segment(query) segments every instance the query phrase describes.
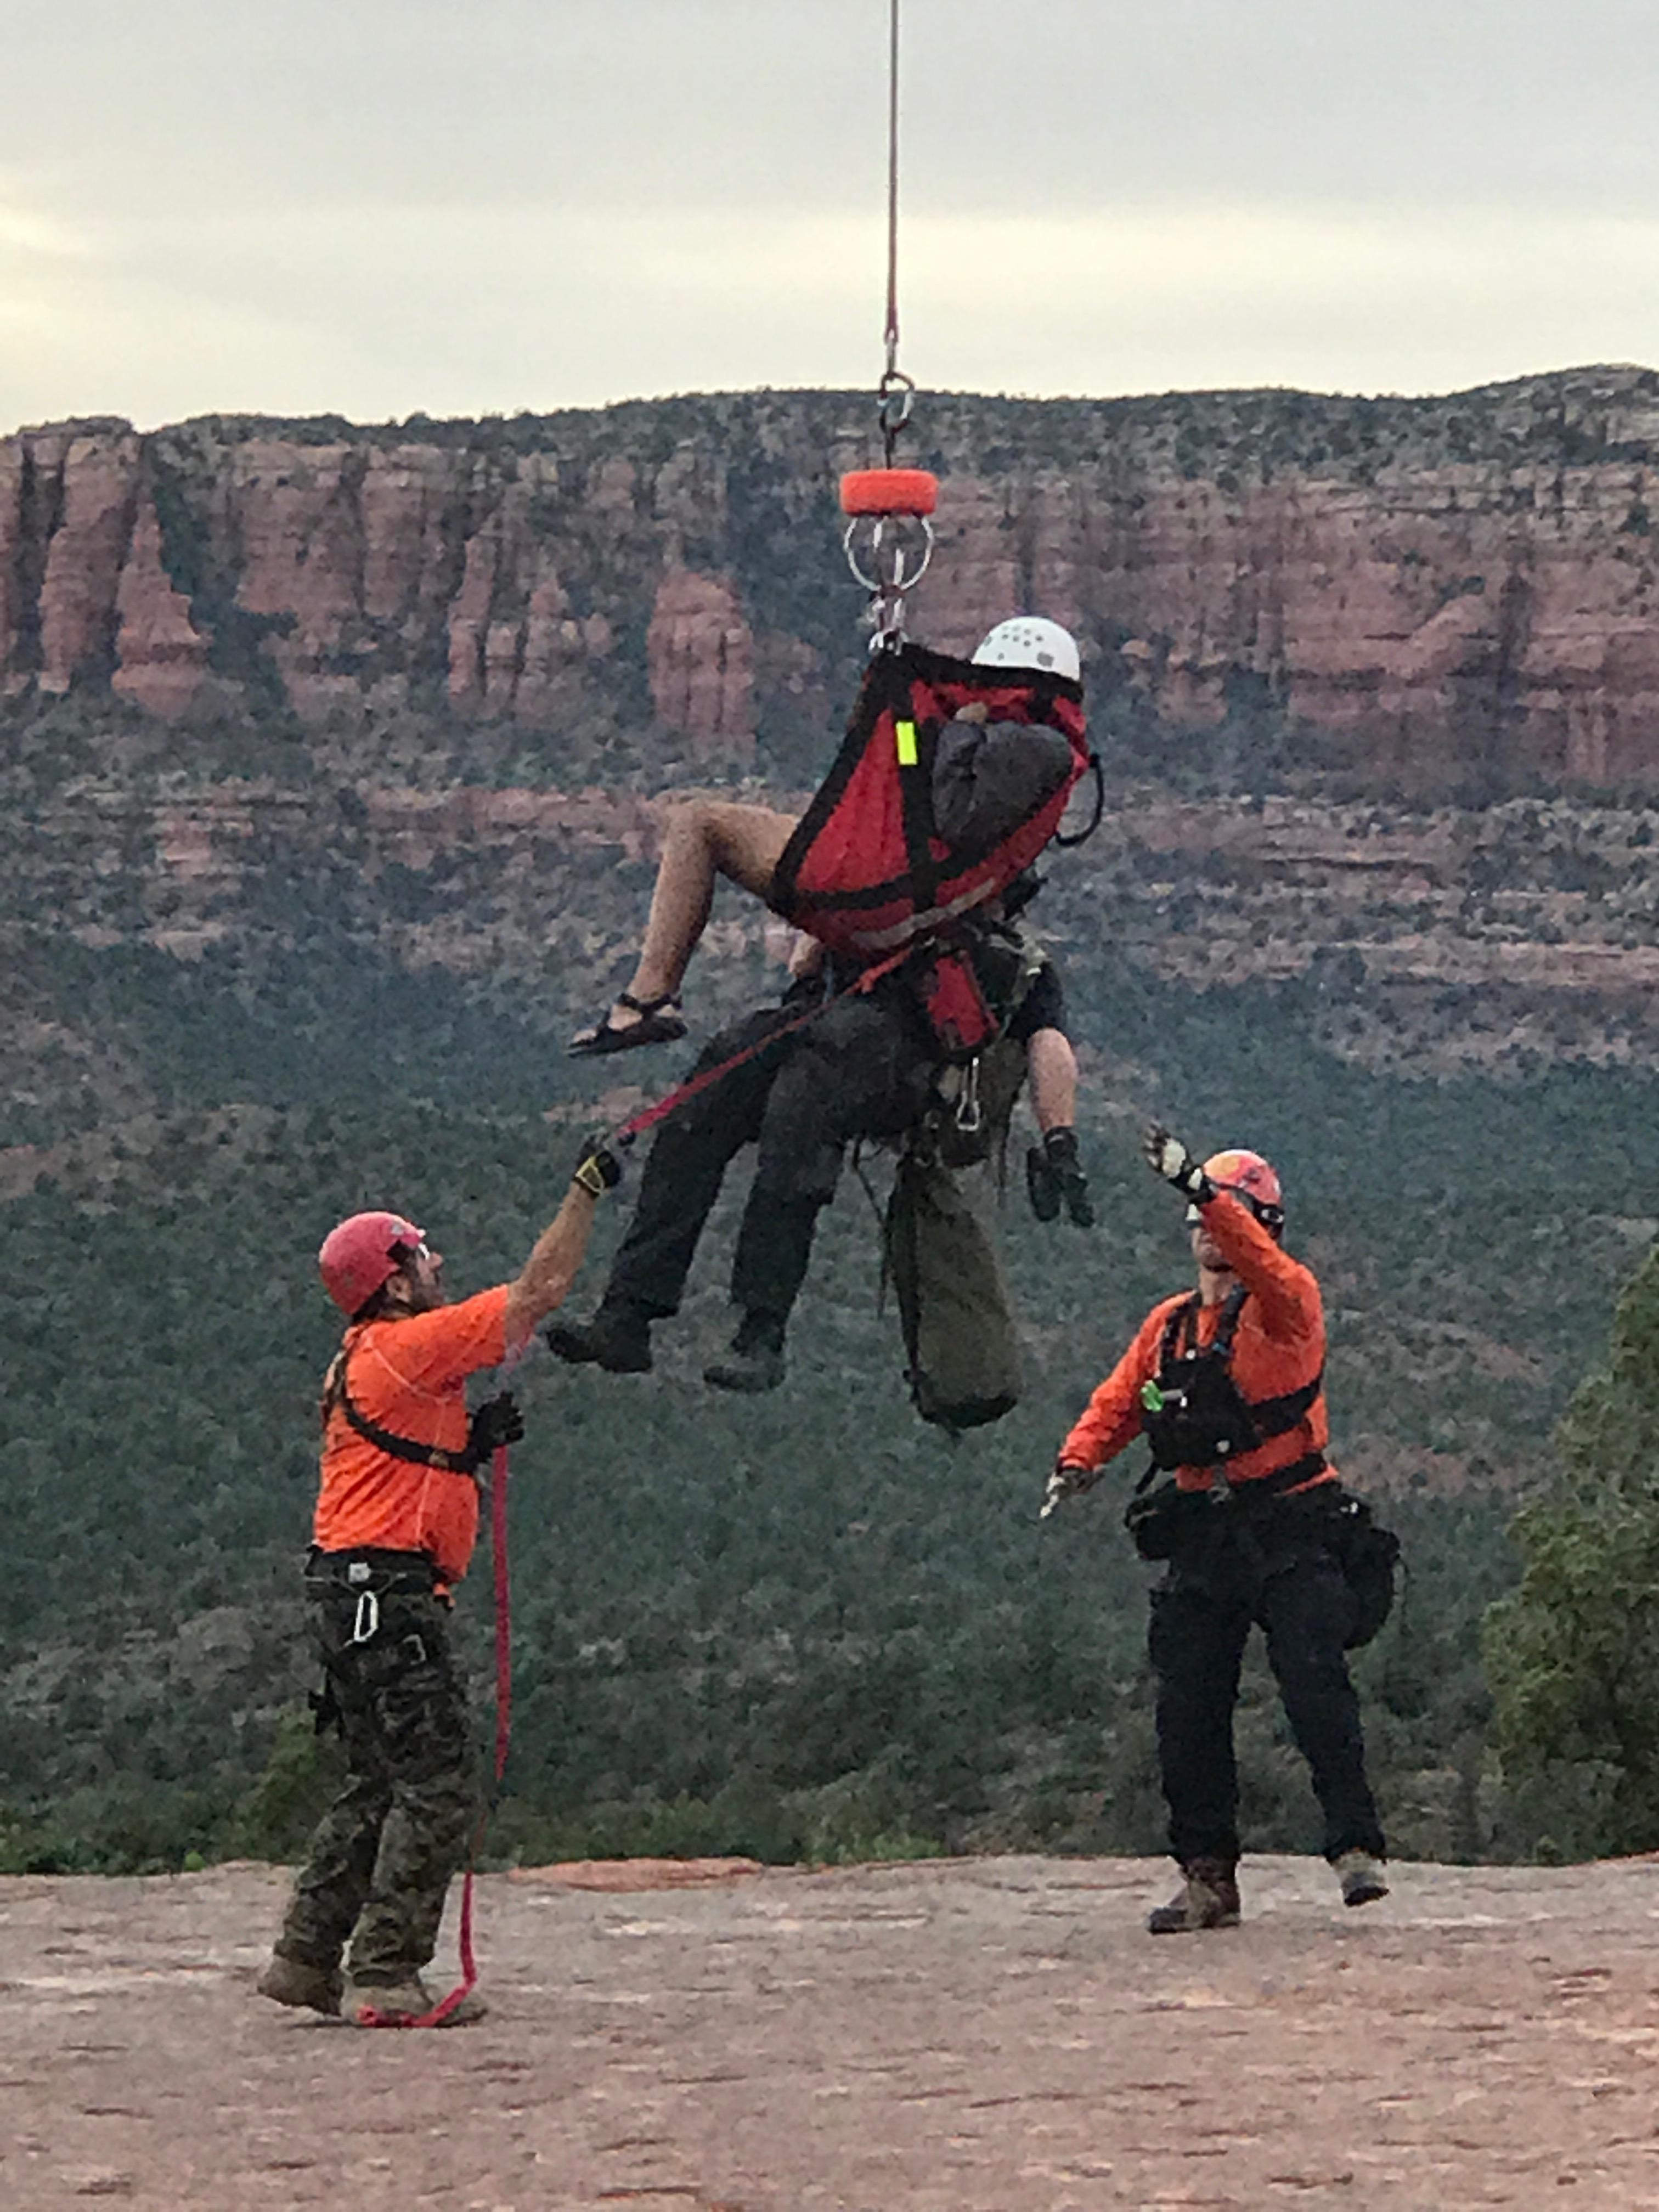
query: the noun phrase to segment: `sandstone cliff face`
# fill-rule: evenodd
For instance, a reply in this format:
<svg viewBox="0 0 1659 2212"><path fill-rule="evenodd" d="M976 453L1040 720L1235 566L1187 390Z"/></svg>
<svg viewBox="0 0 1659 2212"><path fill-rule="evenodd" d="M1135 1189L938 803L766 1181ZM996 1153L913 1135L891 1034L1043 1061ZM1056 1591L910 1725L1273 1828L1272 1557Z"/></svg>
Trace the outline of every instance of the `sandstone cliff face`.
<svg viewBox="0 0 1659 2212"><path fill-rule="evenodd" d="M259 712L276 702L313 725L395 708L512 724L555 738L592 727L676 732L695 755L741 752L776 719L806 713L827 730L856 680L858 592L839 569L834 477L868 456L866 402L851 396L754 394L494 422L374 428L211 419L143 436L110 421L29 429L0 443L0 696L15 703L101 687L168 718L206 700ZM1093 403L933 399L921 410L917 454L944 475L939 556L914 608L917 633L958 651L1011 607L1038 606L1079 630L1096 702L1137 698L1170 724L1213 723L1236 705L1267 707L1328 734L1332 756L1386 776L1449 767L1492 778L1543 775L1606 786L1659 781L1659 672L1652 481L1659 441L1659 375L1637 368L1576 371L1439 400L1364 402L1271 392Z"/></svg>

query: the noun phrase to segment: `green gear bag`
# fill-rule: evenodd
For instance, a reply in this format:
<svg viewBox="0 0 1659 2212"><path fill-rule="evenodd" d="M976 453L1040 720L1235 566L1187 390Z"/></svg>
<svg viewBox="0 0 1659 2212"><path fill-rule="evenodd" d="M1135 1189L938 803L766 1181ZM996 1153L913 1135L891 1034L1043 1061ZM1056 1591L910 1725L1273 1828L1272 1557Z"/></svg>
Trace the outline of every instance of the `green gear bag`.
<svg viewBox="0 0 1659 2212"><path fill-rule="evenodd" d="M951 1173L939 1164L907 1155L900 1161L884 1222L885 1273L896 1293L913 1403L922 1419L954 1432L994 1422L1017 1403L1022 1383L1015 1322L1000 1266L992 1242Z"/></svg>

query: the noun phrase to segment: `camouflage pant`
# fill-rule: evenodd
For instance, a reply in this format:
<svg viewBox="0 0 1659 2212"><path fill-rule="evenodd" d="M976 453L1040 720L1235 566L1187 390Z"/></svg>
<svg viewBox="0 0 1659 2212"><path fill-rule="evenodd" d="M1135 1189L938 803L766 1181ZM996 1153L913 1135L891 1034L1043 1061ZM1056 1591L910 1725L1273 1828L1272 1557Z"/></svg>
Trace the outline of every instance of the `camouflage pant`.
<svg viewBox="0 0 1659 2212"><path fill-rule="evenodd" d="M389 1985L418 1972L432 1957L448 1883L464 1859L476 1808L476 1784L465 1687L452 1654L447 1606L429 1595L383 1596L376 1635L362 1644L351 1642L357 1595L343 1589L315 1598L317 1642L340 1715L348 1765L347 1780L313 1834L307 1863L301 1872L276 1950L296 1960L332 1971L351 1938L349 1971L359 1984Z"/></svg>

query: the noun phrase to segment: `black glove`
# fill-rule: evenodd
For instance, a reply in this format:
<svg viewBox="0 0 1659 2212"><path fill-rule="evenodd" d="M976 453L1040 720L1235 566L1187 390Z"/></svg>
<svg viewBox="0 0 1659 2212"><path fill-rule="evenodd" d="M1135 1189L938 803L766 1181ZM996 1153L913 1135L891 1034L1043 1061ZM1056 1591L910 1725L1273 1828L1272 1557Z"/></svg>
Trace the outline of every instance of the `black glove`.
<svg viewBox="0 0 1659 2212"><path fill-rule="evenodd" d="M599 1140L586 1146L573 1171L573 1181L597 1199L620 1184L623 1172L621 1164L603 1142Z"/></svg>
<svg viewBox="0 0 1659 2212"><path fill-rule="evenodd" d="M1203 1204L1216 1195L1216 1188L1185 1146L1161 1125L1153 1122L1146 1131L1142 1142L1143 1154L1152 1170L1182 1193L1194 1204Z"/></svg>
<svg viewBox="0 0 1659 2212"><path fill-rule="evenodd" d="M517 1443L525 1435L525 1424L520 1408L512 1394L505 1391L481 1403L471 1414L466 1449L476 1465L483 1465L497 1449Z"/></svg>
<svg viewBox="0 0 1659 2212"><path fill-rule="evenodd" d="M1027 1188L1032 1211L1039 1221L1051 1222L1058 1218L1062 1200L1071 1222L1082 1229L1094 1226L1096 1216L1085 1176L1079 1163L1075 1130L1070 1127L1058 1127L1047 1132L1041 1145L1029 1148L1026 1158Z"/></svg>

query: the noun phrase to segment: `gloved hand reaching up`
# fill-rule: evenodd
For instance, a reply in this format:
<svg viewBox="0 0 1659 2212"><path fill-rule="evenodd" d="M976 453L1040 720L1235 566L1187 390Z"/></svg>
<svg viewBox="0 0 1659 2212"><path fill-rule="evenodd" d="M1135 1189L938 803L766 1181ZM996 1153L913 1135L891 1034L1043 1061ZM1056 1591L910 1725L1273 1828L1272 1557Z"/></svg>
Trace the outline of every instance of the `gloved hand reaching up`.
<svg viewBox="0 0 1659 2212"><path fill-rule="evenodd" d="M621 1163L600 1140L586 1146L573 1171L573 1181L597 1199L620 1184L623 1172Z"/></svg>
<svg viewBox="0 0 1659 2212"><path fill-rule="evenodd" d="M1070 1127L1057 1127L1046 1132L1041 1145L1029 1148L1026 1161L1028 1194L1034 1216L1044 1223L1056 1220L1063 1200L1069 1219L1079 1228L1093 1227L1097 1217L1079 1159L1075 1131Z"/></svg>
<svg viewBox="0 0 1659 2212"><path fill-rule="evenodd" d="M1143 1154L1152 1171L1174 1186L1195 1204L1201 1204L1216 1196L1216 1188L1183 1144L1160 1124L1153 1123L1147 1127L1142 1141Z"/></svg>

